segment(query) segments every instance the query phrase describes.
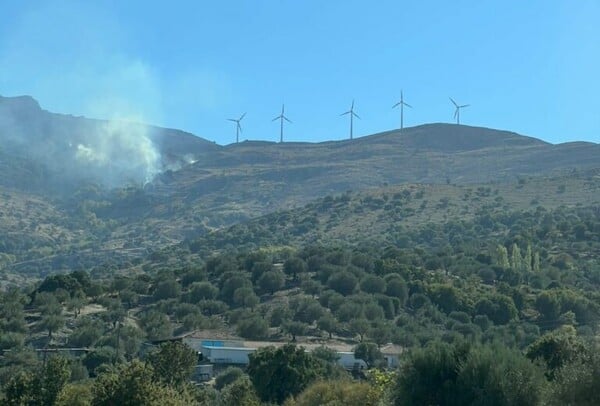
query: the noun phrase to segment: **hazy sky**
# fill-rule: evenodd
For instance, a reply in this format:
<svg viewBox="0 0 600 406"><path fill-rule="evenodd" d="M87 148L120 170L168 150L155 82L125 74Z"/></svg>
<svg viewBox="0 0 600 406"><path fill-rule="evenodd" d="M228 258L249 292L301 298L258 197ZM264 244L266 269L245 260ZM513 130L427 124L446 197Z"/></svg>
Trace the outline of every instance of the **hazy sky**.
<svg viewBox="0 0 600 406"><path fill-rule="evenodd" d="M270 120L279 114L283 101L292 124L286 127L286 140L315 141L347 138L348 120L338 115L348 109L354 97L361 120L355 120L355 137L399 127L399 111L391 109L403 88L406 101L415 107L405 112L405 126L453 121L449 97L472 106L461 112L462 123L509 130L555 142L574 140L600 141L600 0L404 1L296 1L68 1L2 0L0 19L0 96L32 95L48 110L100 118L123 117L186 130L222 144L234 141L234 124L225 120L246 113L241 139L278 140L279 126Z"/></svg>

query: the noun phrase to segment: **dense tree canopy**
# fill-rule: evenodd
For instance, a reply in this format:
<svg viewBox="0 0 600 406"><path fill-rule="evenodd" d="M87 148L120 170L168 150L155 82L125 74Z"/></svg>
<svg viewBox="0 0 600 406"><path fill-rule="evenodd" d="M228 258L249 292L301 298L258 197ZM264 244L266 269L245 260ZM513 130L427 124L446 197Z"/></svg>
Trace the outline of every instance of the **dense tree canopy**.
<svg viewBox="0 0 600 406"><path fill-rule="evenodd" d="M149 354L147 360L148 364L152 366L155 376L159 380L170 386L177 387L181 387L190 380L194 368L198 360L198 355L194 350L182 343L176 341L163 344L156 350Z"/></svg>
<svg viewBox="0 0 600 406"><path fill-rule="evenodd" d="M306 388L313 381L322 376L324 369L321 361L307 353L303 348L292 345L286 345L280 348L268 347L259 350L250 356L250 363L248 367L248 373L262 401L281 403L290 396L296 395Z"/></svg>

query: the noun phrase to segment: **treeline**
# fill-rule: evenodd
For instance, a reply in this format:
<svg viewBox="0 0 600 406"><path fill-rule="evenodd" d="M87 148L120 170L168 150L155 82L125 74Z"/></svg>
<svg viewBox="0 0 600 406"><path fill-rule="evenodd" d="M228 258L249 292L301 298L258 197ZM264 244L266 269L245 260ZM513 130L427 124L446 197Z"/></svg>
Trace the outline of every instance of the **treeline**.
<svg viewBox="0 0 600 406"><path fill-rule="evenodd" d="M397 371L368 370L363 380L354 380L335 363L335 353L327 350L308 352L291 344L278 348L268 346L252 354L247 369L230 367L217 376L214 385L194 386L190 382L196 360L195 352L180 342L169 342L150 352L143 361L136 359L125 363L105 365L94 380L75 377L68 359L55 355L33 370L16 372L3 386L3 404L11 405L102 406L115 405L134 406L145 405L252 406L282 404L289 406L313 406L342 404L351 406L422 405L518 405L522 406L574 404L581 405L597 405L600 399L597 387L600 382L600 359L597 345L578 339L572 330L564 329L559 332L549 334L529 348L525 354L496 344L475 345L462 341L452 345L436 341L406 354L402 367Z"/></svg>

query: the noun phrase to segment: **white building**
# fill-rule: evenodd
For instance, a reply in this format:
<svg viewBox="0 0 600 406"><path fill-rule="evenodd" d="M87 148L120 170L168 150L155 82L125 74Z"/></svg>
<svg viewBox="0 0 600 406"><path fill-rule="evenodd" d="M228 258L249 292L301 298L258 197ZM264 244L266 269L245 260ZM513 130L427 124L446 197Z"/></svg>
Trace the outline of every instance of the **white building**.
<svg viewBox="0 0 600 406"><path fill-rule="evenodd" d="M166 340L161 340L152 343L156 345L164 341L180 341L192 348L197 352L202 354L203 362L208 362L215 365L235 365L244 366L249 364L249 355L254 352L259 348L270 346L278 347L286 344L282 342L259 342L235 340L213 339L209 334L198 336L191 334L187 334ZM348 370L359 370L366 369L367 365L364 360L355 358L352 345L337 343L327 347L335 351L338 357L337 363L344 368ZM389 343L380 348L386 364L388 368L399 368L399 358L404 348L393 344ZM316 344L306 343L300 345L310 352L322 346L324 344ZM207 371L202 371L203 376L207 374Z"/></svg>
<svg viewBox="0 0 600 406"><path fill-rule="evenodd" d="M354 352L344 351L339 351L335 353L338 355L337 363L344 368L348 370L358 370L367 369L367 365L364 360L355 358Z"/></svg>
<svg viewBox="0 0 600 406"><path fill-rule="evenodd" d="M202 345L201 352L205 360L206 360L213 364L230 364L247 365L249 362L249 354L255 352L257 348L237 347L214 346L210 345Z"/></svg>

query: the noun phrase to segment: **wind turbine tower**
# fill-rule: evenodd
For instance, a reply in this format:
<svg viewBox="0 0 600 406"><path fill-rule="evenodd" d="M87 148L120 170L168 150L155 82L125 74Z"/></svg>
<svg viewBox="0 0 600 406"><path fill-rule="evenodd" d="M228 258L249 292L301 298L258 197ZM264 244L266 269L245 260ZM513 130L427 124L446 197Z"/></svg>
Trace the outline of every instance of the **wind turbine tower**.
<svg viewBox="0 0 600 406"><path fill-rule="evenodd" d="M455 122L458 124L460 124L460 109L470 106L469 104L463 105L459 105L450 97L451 102L452 102L455 107L454 119L455 117L457 121Z"/></svg>
<svg viewBox="0 0 600 406"><path fill-rule="evenodd" d="M283 136L284 120L288 122L288 123L292 123L284 114L284 106L282 103L282 107L281 114L273 119L272 121L280 120L280 143L284 142L283 141Z"/></svg>
<svg viewBox="0 0 600 406"><path fill-rule="evenodd" d="M395 104L392 108L396 108L396 107L400 106L401 118L401 126L400 128L402 131L403 127L403 112L404 106L411 108L413 107L404 101L403 97L403 93L401 90L401 97L399 102Z"/></svg>
<svg viewBox="0 0 600 406"><path fill-rule="evenodd" d="M236 143L239 143L239 135L242 131L242 128L240 123L243 118L245 117L246 113L243 113L240 117L239 119L234 119L230 118L226 120L234 122L236 123Z"/></svg>
<svg viewBox="0 0 600 406"><path fill-rule="evenodd" d="M351 108L348 111L341 114L340 115L340 116L349 115L350 117L350 138L352 141L353 137L353 118L355 117L359 119L361 118L354 112L354 100L352 100Z"/></svg>

